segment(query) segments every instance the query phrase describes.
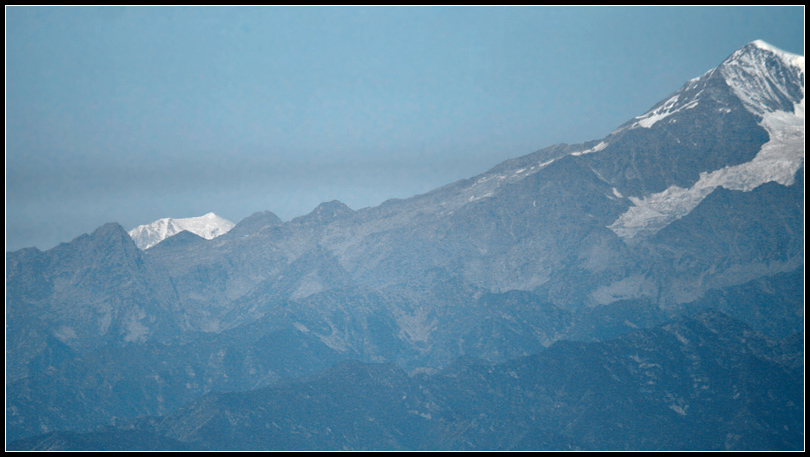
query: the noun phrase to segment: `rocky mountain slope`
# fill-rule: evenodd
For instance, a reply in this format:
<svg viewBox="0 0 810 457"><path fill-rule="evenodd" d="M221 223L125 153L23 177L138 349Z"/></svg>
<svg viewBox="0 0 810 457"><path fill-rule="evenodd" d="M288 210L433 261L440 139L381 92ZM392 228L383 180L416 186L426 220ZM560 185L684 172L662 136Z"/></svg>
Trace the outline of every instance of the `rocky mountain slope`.
<svg viewBox="0 0 810 457"><path fill-rule="evenodd" d="M408 374L392 364L344 362L309 378L244 393L212 393L163 417L145 418L88 434L55 433L11 444L13 449L59 450L120 449L120 439L127 439L132 449L245 450L742 450L765 449L798 450L803 447L803 392L800 372L784 364L780 347L739 322L719 312L707 311L599 343L558 342L543 352L496 365L470 359L459 360L436 374Z"/></svg>

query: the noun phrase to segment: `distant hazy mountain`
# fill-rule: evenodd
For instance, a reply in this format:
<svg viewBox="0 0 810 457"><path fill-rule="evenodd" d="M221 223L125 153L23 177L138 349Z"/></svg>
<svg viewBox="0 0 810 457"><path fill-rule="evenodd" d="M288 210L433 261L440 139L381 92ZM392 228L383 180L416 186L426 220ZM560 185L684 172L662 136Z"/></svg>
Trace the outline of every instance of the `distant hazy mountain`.
<svg viewBox="0 0 810 457"><path fill-rule="evenodd" d="M203 216L192 218L175 219L169 218L164 218L149 224L139 226L131 230L129 234L135 242L139 249L147 249L174 235L183 231L187 231L209 240L225 234L235 226L235 224L211 212Z"/></svg>
<svg viewBox="0 0 810 457"><path fill-rule="evenodd" d="M121 434L123 440L150 436L169 447L240 448L235 443L265 426L279 448L300 448L299 426L326 449L416 448L459 449L699 449L793 449L800 424L792 391L803 388L801 378L780 369L803 369L804 284L804 60L756 40L738 50L720 64L604 138L577 145L555 145L503 163L479 175L424 194L355 211L338 201L323 203L308 214L284 223L271 212L256 213L214 240L190 228L166 221L131 237L116 223L49 250L25 249L6 254L7 440L15 440L49 432L49 443L108 440L110 435L65 435L122 420L141 434ZM302 424L299 410L287 405L290 416L270 418L254 395L350 359L389 367L361 369L391 391L374 405L413 396L413 378L400 373L446 373L460 358L489 364L526 364L517 377L532 383L496 387L478 370L458 370L456 389L473 388L470 398L437 387L436 411L410 405L401 412L409 426L362 422L354 435L328 438L340 423ZM730 317L701 319L726 323L682 332L642 333L631 348L623 334L681 320L711 307ZM562 378L564 359L545 360L566 347L582 369ZM166 428L136 426L122 418L164 414ZM657 424L688 440L679 442L650 437L648 425ZM761 366L784 390L769 390L751 372ZM771 341L755 350L735 342L742 333ZM300 407L334 412L332 403L301 401ZM723 354L703 373L704 349ZM594 415L586 414L575 398L596 402ZM398 434L424 434L424 441L403 441ZM692 411L722 425L710 430ZM202 429L174 428L173 423L206 424ZM645 340L658 361L643 359ZM731 357L738 348L758 360ZM694 335L711 345L702 349L693 346ZM597 376L587 362L608 367ZM232 411L222 398L242 405ZM616 404L623 394L634 403ZM765 346L785 350L768 355ZM225 227L212 221L211 232Z"/></svg>

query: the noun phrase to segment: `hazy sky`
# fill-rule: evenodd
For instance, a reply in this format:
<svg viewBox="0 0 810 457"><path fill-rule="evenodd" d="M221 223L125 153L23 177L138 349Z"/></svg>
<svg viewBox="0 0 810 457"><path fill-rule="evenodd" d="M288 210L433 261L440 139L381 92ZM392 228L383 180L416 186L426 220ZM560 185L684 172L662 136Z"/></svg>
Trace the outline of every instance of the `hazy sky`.
<svg viewBox="0 0 810 457"><path fill-rule="evenodd" d="M6 251L34 245L45 250L113 220L128 230L164 217L193 217L212 211L235 222L257 211L271 210L285 220L308 213L321 202L338 199L355 209L376 205L391 197L404 198L483 172L502 161L552 145L598 139L722 61L736 49L758 38L795 54L804 54L804 7L659 8L655 7L378 7L310 8L6 7Z"/></svg>

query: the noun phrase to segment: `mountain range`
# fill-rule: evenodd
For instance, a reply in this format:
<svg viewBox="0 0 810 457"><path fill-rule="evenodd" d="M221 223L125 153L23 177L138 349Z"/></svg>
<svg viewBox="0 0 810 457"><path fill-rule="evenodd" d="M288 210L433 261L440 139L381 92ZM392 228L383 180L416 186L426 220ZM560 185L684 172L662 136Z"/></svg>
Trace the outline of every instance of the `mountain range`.
<svg viewBox="0 0 810 457"><path fill-rule="evenodd" d="M321 204L309 214L284 222L270 212L256 213L230 228L212 213L207 224L165 219L128 233L115 222L44 252L32 248L6 253L7 442L12 449L148 449L286 449L800 449L803 445L804 211L804 59L755 40L603 139L572 145L559 144L505 162L484 173L414 197L356 211L337 201Z"/></svg>

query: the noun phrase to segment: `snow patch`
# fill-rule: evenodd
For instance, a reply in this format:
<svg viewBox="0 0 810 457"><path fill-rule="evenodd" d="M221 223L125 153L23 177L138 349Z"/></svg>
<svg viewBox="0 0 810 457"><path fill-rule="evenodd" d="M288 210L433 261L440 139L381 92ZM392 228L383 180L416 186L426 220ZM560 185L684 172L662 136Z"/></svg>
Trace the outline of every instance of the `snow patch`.
<svg viewBox="0 0 810 457"><path fill-rule="evenodd" d="M698 105L698 100L694 99L684 105L675 108L677 102L680 96L676 94L661 106L637 118L638 122L633 126L639 126L645 128L651 128L654 124L680 111L687 109L692 109Z"/></svg>
<svg viewBox="0 0 810 457"><path fill-rule="evenodd" d="M297 330L303 333L309 333L309 329L303 324L298 322L294 322L293 325Z"/></svg>
<svg viewBox="0 0 810 457"><path fill-rule="evenodd" d="M603 141L598 144L592 148L582 151L578 151L570 154L573 156L578 156L600 151L604 149L609 145Z"/></svg>
<svg viewBox="0 0 810 457"><path fill-rule="evenodd" d="M676 329L673 334L680 343L684 345L688 345L690 344L690 340L689 340L678 332Z"/></svg>
<svg viewBox="0 0 810 457"><path fill-rule="evenodd" d="M669 405L670 408L677 413L683 416L686 416L687 414L685 408L682 407L678 405L676 405L672 404L674 405Z"/></svg>

